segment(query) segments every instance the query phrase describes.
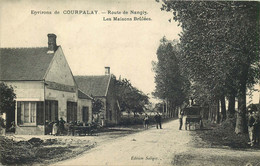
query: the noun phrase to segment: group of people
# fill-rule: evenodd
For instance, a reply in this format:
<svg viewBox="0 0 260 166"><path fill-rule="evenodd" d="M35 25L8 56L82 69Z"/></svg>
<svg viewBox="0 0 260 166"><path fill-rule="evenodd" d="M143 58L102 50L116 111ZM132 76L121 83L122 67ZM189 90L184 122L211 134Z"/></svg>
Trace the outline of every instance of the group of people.
<svg viewBox="0 0 260 166"><path fill-rule="evenodd" d="M65 131L65 124L66 122L62 119L64 118L60 118L60 120L57 120L53 122L46 121L45 123L46 127L46 134L55 135L53 136L59 135L63 135Z"/></svg>
<svg viewBox="0 0 260 166"><path fill-rule="evenodd" d="M162 129L161 119L162 119L160 114L159 113L158 111L157 113L154 117L154 118L156 122L156 128L159 129L159 128ZM184 113L182 109L181 112L180 110L178 117L179 115L179 125L180 123L179 127L179 131L180 130L182 129L183 121L183 117ZM143 120L144 120L144 128L147 129L148 129L149 119L149 117L146 113L145 116Z"/></svg>
<svg viewBox="0 0 260 166"><path fill-rule="evenodd" d="M252 106L248 108L248 128L249 138L249 142L250 146L259 145L260 137L260 118L258 114L257 113L257 109L255 105L252 105Z"/></svg>
<svg viewBox="0 0 260 166"><path fill-rule="evenodd" d="M50 124L47 120L46 125L46 133L52 135L56 136L61 135L73 135L73 128L71 127L76 126L82 126L84 125L83 122L76 121L74 122L69 122L69 123L63 120L63 118L60 118L60 120L56 120L55 122L50 122Z"/></svg>
<svg viewBox="0 0 260 166"><path fill-rule="evenodd" d="M161 116L158 111L155 116L154 117L154 118L156 122L156 128L159 129L159 128L162 129L161 118ZM145 116L143 120L144 122L144 128L147 129L148 129L149 121L149 117L146 113Z"/></svg>

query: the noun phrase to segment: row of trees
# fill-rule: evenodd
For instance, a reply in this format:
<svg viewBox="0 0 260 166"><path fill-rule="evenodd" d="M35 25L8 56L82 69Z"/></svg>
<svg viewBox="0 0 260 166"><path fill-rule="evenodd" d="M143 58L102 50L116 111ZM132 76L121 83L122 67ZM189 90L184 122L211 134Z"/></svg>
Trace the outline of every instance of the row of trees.
<svg viewBox="0 0 260 166"><path fill-rule="evenodd" d="M153 62L153 69L155 73L155 78L156 88L154 93L153 91L153 95L159 98L164 100L165 104L160 105L161 109L166 112L166 116L172 116L177 113L177 108L181 106L185 102L189 101L188 95L190 90L190 83L186 77L182 73L180 65L180 51L179 46L176 41L168 41L164 36L160 41L159 47L157 50L157 54L158 62Z"/></svg>
<svg viewBox="0 0 260 166"><path fill-rule="evenodd" d="M260 77L259 68L259 52L260 48L259 39L259 14L260 2L243 2L239 1L215 2L217 1L208 2L202 1L198 2L194 1L184 2L163 0L163 4L161 9L173 13L173 19L179 23L183 30L180 36L180 42L178 44L163 40L160 45L157 51L158 62L156 64L156 87L155 96L162 99L169 98L175 105L179 105L185 101L189 95L194 97L201 104L212 106L217 105L221 100L221 116L220 116L218 110L215 114L214 119L219 123L220 117L224 120L228 117L235 117L235 98L238 98L238 111L236 115L236 133L241 133L246 131L246 95L247 89L252 89L254 84L258 82ZM228 99L228 110L225 109L225 99ZM167 91L169 94L163 93Z"/></svg>

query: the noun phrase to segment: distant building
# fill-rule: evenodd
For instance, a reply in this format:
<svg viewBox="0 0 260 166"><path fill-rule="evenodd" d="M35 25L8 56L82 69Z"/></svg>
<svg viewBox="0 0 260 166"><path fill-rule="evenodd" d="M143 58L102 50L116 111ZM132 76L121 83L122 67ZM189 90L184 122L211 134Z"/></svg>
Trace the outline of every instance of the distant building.
<svg viewBox="0 0 260 166"><path fill-rule="evenodd" d="M121 116L121 112L119 106L119 104L116 98L115 85L115 81L111 74L110 73L110 68L105 66L106 70L105 75L95 76L75 76L75 79L78 86L84 93L88 94L97 99L98 99L102 100L104 104L104 108L101 113L99 117L100 122L104 121L105 125L116 124L118 124Z"/></svg>
<svg viewBox="0 0 260 166"><path fill-rule="evenodd" d="M16 134L45 134L45 124L62 118L66 121L80 121L91 122L92 112L92 108L91 97L80 91L76 84L70 68L67 62L61 47L56 45L56 34L48 34L48 47L32 48L1 48L0 51L0 81L12 86L17 96L15 114L13 117L17 126L16 130Z"/></svg>

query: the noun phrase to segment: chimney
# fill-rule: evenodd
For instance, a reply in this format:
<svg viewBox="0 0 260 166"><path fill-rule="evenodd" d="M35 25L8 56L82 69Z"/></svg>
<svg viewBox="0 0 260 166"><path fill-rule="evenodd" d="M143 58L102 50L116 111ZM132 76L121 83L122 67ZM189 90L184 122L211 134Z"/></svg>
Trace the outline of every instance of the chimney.
<svg viewBox="0 0 260 166"><path fill-rule="evenodd" d="M54 53L56 51L57 47L56 42L56 37L58 37L54 34L50 34L46 35L48 36L48 53Z"/></svg>
<svg viewBox="0 0 260 166"><path fill-rule="evenodd" d="M105 75L110 75L110 67L105 67Z"/></svg>

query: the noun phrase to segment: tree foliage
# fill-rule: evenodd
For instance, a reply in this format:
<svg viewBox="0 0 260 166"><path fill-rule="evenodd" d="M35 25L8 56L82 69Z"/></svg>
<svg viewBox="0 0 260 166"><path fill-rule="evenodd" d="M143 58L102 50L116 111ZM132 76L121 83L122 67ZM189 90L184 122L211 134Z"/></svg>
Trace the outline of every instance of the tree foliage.
<svg viewBox="0 0 260 166"><path fill-rule="evenodd" d="M101 99L95 98L94 97L92 109L93 114L97 114L101 112L101 111L104 107L104 103Z"/></svg>
<svg viewBox="0 0 260 166"><path fill-rule="evenodd" d="M174 20L179 22L184 31L180 34L180 47L183 67L191 80L207 90L209 97L217 99L223 98L223 96L237 96L239 103L239 109L238 111L236 133L240 133L245 131L246 97L246 89L251 87L258 81L260 76L259 69L259 51L260 47L259 40L259 2L223 1L219 2L215 1L208 2L204 1L180 2L165 0L161 10L172 11Z"/></svg>
<svg viewBox="0 0 260 166"><path fill-rule="evenodd" d="M147 104L149 104L149 97L145 94L133 86L132 85L130 81L126 79L121 79L123 80L116 80L116 90L117 98L120 104L122 111L131 111L135 113L140 113L144 111Z"/></svg>
<svg viewBox="0 0 260 166"><path fill-rule="evenodd" d="M164 106L162 105L165 103L156 103L155 105L155 109L154 107L155 111L161 112L161 114L164 110L163 109Z"/></svg>
<svg viewBox="0 0 260 166"><path fill-rule="evenodd" d="M172 105L176 106L180 106L182 103L188 99L189 86L190 86L189 82L186 77L182 74L180 67L179 59L178 58L180 53L178 47L177 41L169 41L164 37L163 37L160 42L160 46L157 50L157 56L158 62L153 62L153 69L155 72L155 79L156 87L155 91L153 95L161 99L166 99L172 103Z"/></svg>
<svg viewBox="0 0 260 166"><path fill-rule="evenodd" d="M16 93L15 95L13 88L9 86L8 86L4 83L0 83L0 114L9 112L10 111L14 111L15 106L15 102L14 101L16 97Z"/></svg>

